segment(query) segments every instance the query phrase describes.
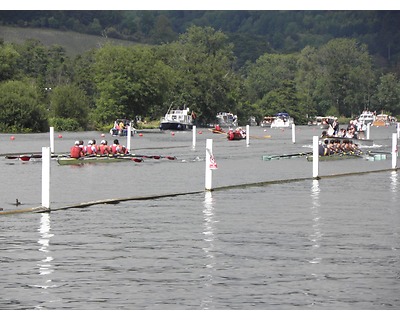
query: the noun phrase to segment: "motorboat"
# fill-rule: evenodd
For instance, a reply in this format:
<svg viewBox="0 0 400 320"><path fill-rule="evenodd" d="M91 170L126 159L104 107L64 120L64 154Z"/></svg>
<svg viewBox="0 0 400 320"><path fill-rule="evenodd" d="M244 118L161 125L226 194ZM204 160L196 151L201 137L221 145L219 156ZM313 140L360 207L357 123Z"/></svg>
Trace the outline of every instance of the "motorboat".
<svg viewBox="0 0 400 320"><path fill-rule="evenodd" d="M193 127L193 111L191 114L189 108L177 109L171 109L171 106L168 111L165 115L160 121L160 130L179 130L181 131L186 130L191 130Z"/></svg>
<svg viewBox="0 0 400 320"><path fill-rule="evenodd" d="M366 125L371 124L374 122L376 117L374 113L370 111L366 111L365 109L360 115L357 120L362 123Z"/></svg>
<svg viewBox="0 0 400 320"><path fill-rule="evenodd" d="M116 119L114 122L113 128L110 129L110 134L114 136L127 136L128 130L127 132L129 126L130 129L130 133L132 137L136 132L136 130L134 127L134 123L132 120L126 119Z"/></svg>
<svg viewBox="0 0 400 320"><path fill-rule="evenodd" d="M261 122L260 125L262 127L271 127L272 122L275 120L275 117L267 116L265 116Z"/></svg>
<svg viewBox="0 0 400 320"><path fill-rule="evenodd" d="M383 113L376 115L375 119L372 123L372 126L380 127L384 126L388 126L397 122L397 120L396 118Z"/></svg>
<svg viewBox="0 0 400 320"><path fill-rule="evenodd" d="M308 125L311 126L317 126L321 129L327 129L329 128L329 124L331 124L335 121L337 121L337 117L331 116L315 116L313 120L308 122Z"/></svg>
<svg viewBox="0 0 400 320"><path fill-rule="evenodd" d="M271 128L284 128L289 127L294 123L294 119L291 117L290 117L288 113L280 112L275 115L274 119L271 124Z"/></svg>
<svg viewBox="0 0 400 320"><path fill-rule="evenodd" d="M218 123L220 127L237 127L238 124L238 120L237 115L232 114L234 113L226 112L218 112L216 116L217 122Z"/></svg>
<svg viewBox="0 0 400 320"><path fill-rule="evenodd" d="M248 120L248 124L251 126L256 126L258 125L255 117L254 116L250 116Z"/></svg>

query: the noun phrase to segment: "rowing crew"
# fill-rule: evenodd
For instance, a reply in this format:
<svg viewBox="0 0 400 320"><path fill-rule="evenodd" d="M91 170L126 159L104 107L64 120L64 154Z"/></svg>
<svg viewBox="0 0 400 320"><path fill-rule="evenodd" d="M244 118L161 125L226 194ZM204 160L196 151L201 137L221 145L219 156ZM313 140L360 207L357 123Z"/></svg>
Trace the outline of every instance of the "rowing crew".
<svg viewBox="0 0 400 320"><path fill-rule="evenodd" d="M339 154L337 153L344 154L342 153L360 154L361 152L357 144L354 143L350 140L345 140L341 141L338 139L330 139L332 140L325 139L322 144L319 145L319 155L322 156L326 156L334 154Z"/></svg>
<svg viewBox="0 0 400 320"><path fill-rule="evenodd" d="M90 155L107 155L128 154L129 150L124 146L119 143L118 139L114 139L112 146L108 146L108 142L105 140L101 141L100 145L96 145L96 140L89 140L86 146L83 141L75 141L75 145L71 147L70 152L70 158L78 158Z"/></svg>

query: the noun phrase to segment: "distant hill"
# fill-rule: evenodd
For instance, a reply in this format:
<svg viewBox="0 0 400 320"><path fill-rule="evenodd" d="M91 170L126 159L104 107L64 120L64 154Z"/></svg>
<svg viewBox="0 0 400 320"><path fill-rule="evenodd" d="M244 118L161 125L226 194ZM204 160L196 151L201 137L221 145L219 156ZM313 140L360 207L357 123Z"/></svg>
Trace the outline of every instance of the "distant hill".
<svg viewBox="0 0 400 320"><path fill-rule="evenodd" d="M52 29L32 28L22 28L16 27L0 26L0 39L2 39L6 42L21 43L28 39L38 39L44 46L59 45L64 47L68 55L73 56L87 51L93 48L99 47L107 42L110 42L114 44L125 45L133 45L138 43L131 41L120 40L85 34L83 34L71 31L61 31Z"/></svg>

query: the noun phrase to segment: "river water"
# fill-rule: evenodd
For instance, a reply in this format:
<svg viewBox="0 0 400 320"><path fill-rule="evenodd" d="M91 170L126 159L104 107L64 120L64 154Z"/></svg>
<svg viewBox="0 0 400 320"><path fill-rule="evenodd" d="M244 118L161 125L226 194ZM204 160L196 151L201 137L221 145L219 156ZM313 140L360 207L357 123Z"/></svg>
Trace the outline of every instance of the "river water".
<svg viewBox="0 0 400 320"><path fill-rule="evenodd" d="M319 163L320 180L312 179L312 164L303 157L268 161L261 160L263 155L311 152L312 137L321 133L316 127L297 126L294 144L291 130L250 127L250 145L244 141L231 141L204 128L196 130L196 146L192 147L192 132L169 132L147 131L132 138L131 145L135 154L176 156L178 160L148 159L141 163L131 161L109 164L89 164L81 166L61 166L51 160L51 213L0 214L1 234L0 309L118 310L201 310L205 309L276 310L396 310L400 308L400 251L399 172L391 170L391 156L382 161L368 161L361 158ZM2 178L0 201L1 212L41 206L41 161L19 161L1 156L0 171ZM49 145L49 134L24 134L18 135L0 134L0 154L40 152L42 147ZM103 139L100 132L55 132L55 153L66 153L75 140ZM374 145L365 150L390 151L395 126L386 128L370 128ZM204 192L206 139L213 139L213 153L219 169L213 171L213 192ZM155 197L85 207L57 210L62 207L89 201L142 197ZM110 143L114 138L105 132L105 137ZM21 203L17 208L16 199Z"/></svg>

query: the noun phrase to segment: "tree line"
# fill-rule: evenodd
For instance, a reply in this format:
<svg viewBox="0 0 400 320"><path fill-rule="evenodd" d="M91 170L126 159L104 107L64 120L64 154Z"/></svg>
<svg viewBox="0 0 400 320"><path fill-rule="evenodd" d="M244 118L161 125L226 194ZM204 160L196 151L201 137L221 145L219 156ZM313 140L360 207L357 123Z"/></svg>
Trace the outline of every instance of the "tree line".
<svg viewBox="0 0 400 320"><path fill-rule="evenodd" d="M29 40L21 44L0 42L0 132L36 132L47 131L49 126L53 126L58 130L100 130L111 125L116 118L134 118L140 115L142 119L157 120L166 112L170 105L177 107L187 106L196 113L199 126L214 122L216 112L229 111L237 114L241 125L245 125L250 116L255 116L258 121L277 112L287 112L294 117L296 124L307 124L307 116L324 115L354 117L364 110L383 111L395 116L400 114L400 83L395 73L384 72L375 63L365 44L350 38L336 38L319 47L306 46L300 51L289 53L263 53L253 62L249 61L242 66L238 66L233 44L225 33L210 27L191 26L174 41L165 44L121 46L108 44L74 57L67 57L64 47L56 46L46 47L36 40Z"/></svg>
<svg viewBox="0 0 400 320"><path fill-rule="evenodd" d="M389 68L396 68L400 60L400 12L393 10L378 10L374 11L362 10L285 10L281 11L271 10L259 10L255 11L243 10L162 10L110 10L106 11L98 10L6 10L0 12L0 25L8 25L29 28L44 28L73 31L83 33L150 44L160 44L175 41L191 26L195 25L203 27L210 26L225 33L234 45L234 51L239 66L243 66L247 60L254 62L263 52L278 53L291 53L300 51L307 45L319 47L331 40L337 38L353 38L367 45L370 52L380 67Z"/></svg>

